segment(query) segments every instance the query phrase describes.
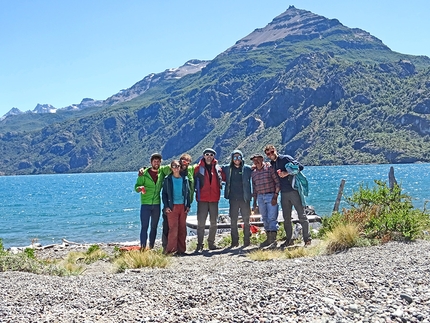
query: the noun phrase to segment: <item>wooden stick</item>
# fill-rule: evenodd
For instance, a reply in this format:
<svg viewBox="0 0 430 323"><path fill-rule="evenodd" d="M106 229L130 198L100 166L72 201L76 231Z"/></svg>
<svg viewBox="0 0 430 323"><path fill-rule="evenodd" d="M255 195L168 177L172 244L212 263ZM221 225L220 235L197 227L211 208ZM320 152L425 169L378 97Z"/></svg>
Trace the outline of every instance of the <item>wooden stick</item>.
<svg viewBox="0 0 430 323"><path fill-rule="evenodd" d="M339 206L343 192L344 187L345 183L345 181L346 180L342 179L340 185L338 193L333 210L333 212L338 212L339 208Z"/></svg>
<svg viewBox="0 0 430 323"><path fill-rule="evenodd" d="M390 168L390 170L388 175L389 179L389 186L390 190L393 190L394 186L397 185L397 182L394 175L394 169L392 165Z"/></svg>

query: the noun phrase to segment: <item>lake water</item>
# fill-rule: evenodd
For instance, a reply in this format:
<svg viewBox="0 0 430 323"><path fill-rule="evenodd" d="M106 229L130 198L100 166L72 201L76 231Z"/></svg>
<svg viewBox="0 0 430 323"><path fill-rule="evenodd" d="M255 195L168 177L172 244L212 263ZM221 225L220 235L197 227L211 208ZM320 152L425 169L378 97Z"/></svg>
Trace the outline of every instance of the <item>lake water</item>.
<svg viewBox="0 0 430 323"><path fill-rule="evenodd" d="M0 236L5 247L30 245L34 238L43 245L61 242L62 237L73 242L88 243L138 241L140 228L140 195L133 190L137 175L134 171L126 173L108 173L14 176L0 177ZM341 180L345 179L344 195L348 196L362 184L373 188L375 179L388 182L388 175L390 166L394 167L396 178L405 193L411 196L415 207L422 209L430 197L430 164L403 164L399 165L321 166L307 166L303 172L308 177L310 193L306 204L314 206L318 215L331 215ZM223 197L220 203L220 209L224 210L228 209L228 203ZM195 215L197 203L193 202L190 215ZM340 207L348 207L343 198Z"/></svg>

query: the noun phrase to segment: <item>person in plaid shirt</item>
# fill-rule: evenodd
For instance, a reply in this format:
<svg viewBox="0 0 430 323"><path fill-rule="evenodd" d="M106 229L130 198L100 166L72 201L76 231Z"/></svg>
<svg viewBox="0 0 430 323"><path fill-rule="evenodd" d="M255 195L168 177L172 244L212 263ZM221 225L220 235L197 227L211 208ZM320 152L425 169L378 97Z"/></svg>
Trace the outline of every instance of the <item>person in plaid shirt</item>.
<svg viewBox="0 0 430 323"><path fill-rule="evenodd" d="M263 163L264 157L260 154L255 154L250 158L253 162L254 166L253 172L251 173L253 192L253 207L256 211L257 204L262 217L263 222L267 237L265 241L260 244L260 248L271 246L275 247L277 243L276 240L278 225L277 219L278 217L278 196L280 189L280 181L273 167L268 163Z"/></svg>

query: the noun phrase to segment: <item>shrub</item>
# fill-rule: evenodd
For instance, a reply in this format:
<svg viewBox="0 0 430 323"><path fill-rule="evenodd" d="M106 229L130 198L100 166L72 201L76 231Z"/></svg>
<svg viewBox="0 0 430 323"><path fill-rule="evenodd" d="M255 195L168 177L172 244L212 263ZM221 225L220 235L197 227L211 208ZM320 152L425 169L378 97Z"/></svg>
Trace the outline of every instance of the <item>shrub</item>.
<svg viewBox="0 0 430 323"><path fill-rule="evenodd" d="M347 202L351 205L351 209L342 211L342 213L335 213L330 217L322 217L322 227L319 232L319 236L338 241L338 243L333 242L329 246L329 250L335 251L355 245L373 245L376 241L385 242L391 240L412 240L423 237L423 232L430 227L430 217L426 210L421 211L413 208L410 196L403 194L400 185L395 185L391 190L384 182L375 180L375 187L371 188L360 186L357 192L353 192L352 196L346 198ZM350 234L350 236L341 238L341 234ZM351 235L354 230L358 233L356 237Z"/></svg>
<svg viewBox="0 0 430 323"><path fill-rule="evenodd" d="M360 186L358 191L346 200L352 205L353 209L349 211L345 212L345 223L356 223L361 232L362 230L365 237L372 239L375 238L384 242L393 239L397 239L413 240L422 236L424 230L428 228L430 224L430 219L429 214L425 211L419 211L413 207L410 196L403 194L400 186L396 185L391 189L383 182L375 180L376 186L371 189Z"/></svg>

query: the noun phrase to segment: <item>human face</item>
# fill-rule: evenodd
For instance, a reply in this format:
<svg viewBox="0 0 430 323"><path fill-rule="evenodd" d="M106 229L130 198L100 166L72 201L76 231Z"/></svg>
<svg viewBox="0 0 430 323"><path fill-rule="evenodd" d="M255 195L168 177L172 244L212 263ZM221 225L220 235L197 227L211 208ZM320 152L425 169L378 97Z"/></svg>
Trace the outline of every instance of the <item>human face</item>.
<svg viewBox="0 0 430 323"><path fill-rule="evenodd" d="M179 173L180 169L180 167L181 167L179 163L172 163L170 167L173 173L175 174Z"/></svg>
<svg viewBox="0 0 430 323"><path fill-rule="evenodd" d="M179 160L181 167L181 169L184 170L188 168L188 166L191 162L192 161L186 158L182 158Z"/></svg>
<svg viewBox="0 0 430 323"><path fill-rule="evenodd" d="M255 157L254 159L253 157L253 161L252 159L254 165L255 165L257 169L261 169L263 166L263 158L261 157Z"/></svg>
<svg viewBox="0 0 430 323"><path fill-rule="evenodd" d="M273 148L273 149L266 150L265 153L267 157L273 161L275 161L277 158L277 153L276 149Z"/></svg>
<svg viewBox="0 0 430 323"><path fill-rule="evenodd" d="M236 167L239 167L241 165L242 161L242 156L239 154L234 154L232 158L233 162Z"/></svg>
<svg viewBox="0 0 430 323"><path fill-rule="evenodd" d="M214 159L214 154L212 153L205 153L204 155L205 163L209 165L210 163L211 165Z"/></svg>
<svg viewBox="0 0 430 323"><path fill-rule="evenodd" d="M161 159L155 158L151 161L151 164L153 170L158 170L161 164Z"/></svg>

